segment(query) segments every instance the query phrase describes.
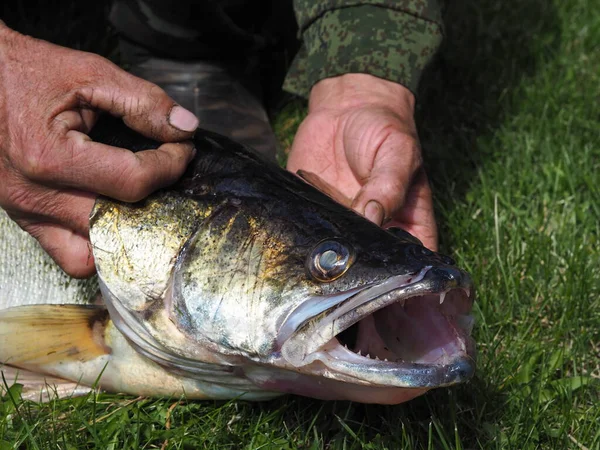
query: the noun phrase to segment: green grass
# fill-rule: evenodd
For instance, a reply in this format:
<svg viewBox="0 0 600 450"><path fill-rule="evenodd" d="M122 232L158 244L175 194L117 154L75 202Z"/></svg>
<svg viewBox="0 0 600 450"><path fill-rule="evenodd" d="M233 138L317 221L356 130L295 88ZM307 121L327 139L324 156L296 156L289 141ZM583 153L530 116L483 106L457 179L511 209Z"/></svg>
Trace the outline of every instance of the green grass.
<svg viewBox="0 0 600 450"><path fill-rule="evenodd" d="M455 3L446 13L447 39L437 62L427 71L420 89L418 119L427 164L434 188L442 248L473 274L478 294L475 335L479 351L477 375L470 383L450 389L440 389L408 403L393 407L368 406L344 402L324 402L292 396L260 404L143 399L103 394L41 405L20 400L17 388L0 400L0 448L98 448L363 449L600 449L600 25L600 0L465 1ZM304 112L298 105L290 105L276 120L281 139L287 147Z"/></svg>

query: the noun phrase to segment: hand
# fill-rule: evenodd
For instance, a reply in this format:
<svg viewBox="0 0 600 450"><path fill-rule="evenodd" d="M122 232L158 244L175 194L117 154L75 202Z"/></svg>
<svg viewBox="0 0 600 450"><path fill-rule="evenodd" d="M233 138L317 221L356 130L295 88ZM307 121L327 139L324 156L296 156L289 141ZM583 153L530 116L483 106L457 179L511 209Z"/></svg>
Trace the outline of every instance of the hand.
<svg viewBox="0 0 600 450"><path fill-rule="evenodd" d="M153 191L177 180L193 156L192 143L163 144L159 149L136 153L94 142L87 135L95 122L99 111L105 111L122 118L128 126L149 137L165 142L189 140L198 123L194 115L176 104L157 86L128 74L100 56L60 47L22 35L8 28L0 20L0 180L0 206L25 230L35 237L43 247L68 274L78 277L89 276L95 271L88 243L88 218L96 196L101 194L125 201L138 201Z"/></svg>
<svg viewBox="0 0 600 450"><path fill-rule="evenodd" d="M300 126L292 146L287 166L288 170L295 172L300 169L314 173L338 190L342 197L349 198L353 209L379 225L399 226L417 237L430 249L437 250L437 230L433 210L430 186L422 166L422 157L413 117L414 109L414 97L410 91L401 85L366 74L347 74L341 76L320 80L311 90L308 115Z"/></svg>

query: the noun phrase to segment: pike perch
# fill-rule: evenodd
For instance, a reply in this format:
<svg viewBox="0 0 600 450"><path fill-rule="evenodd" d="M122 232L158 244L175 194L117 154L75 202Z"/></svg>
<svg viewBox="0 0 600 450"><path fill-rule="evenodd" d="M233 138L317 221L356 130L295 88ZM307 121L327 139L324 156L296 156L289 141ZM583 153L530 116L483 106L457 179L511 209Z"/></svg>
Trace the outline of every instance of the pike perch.
<svg viewBox="0 0 600 450"><path fill-rule="evenodd" d="M343 399L369 403L400 404L433 388L464 382L472 376L475 367L471 312L474 296L470 277L449 258L426 249L417 239L401 229L384 230L341 205L296 176L262 159L250 150L220 135L199 130L194 139L197 154L183 178L175 185L133 205L100 197L90 217L90 234L101 296L91 294L94 285L67 279L50 264L32 266L30 253L41 253L28 236L0 220L3 245L0 263L0 357L8 384L15 378L40 389L35 379L69 387L56 392L67 393L76 384L80 390L95 385L107 391L156 396L184 396L188 398L265 400L286 392L323 399ZM96 140L135 150L154 148L158 145L109 120L95 130Z"/></svg>

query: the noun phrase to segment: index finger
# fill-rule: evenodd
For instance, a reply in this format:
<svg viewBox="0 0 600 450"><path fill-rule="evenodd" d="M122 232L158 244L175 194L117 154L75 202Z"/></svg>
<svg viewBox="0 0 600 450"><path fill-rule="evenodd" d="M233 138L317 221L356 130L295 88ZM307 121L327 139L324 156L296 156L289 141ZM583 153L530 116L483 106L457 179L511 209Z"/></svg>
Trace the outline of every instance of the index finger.
<svg viewBox="0 0 600 450"><path fill-rule="evenodd" d="M174 183L183 173L194 155L194 148L191 142L161 144L160 148L136 152L95 142L83 133L71 130L56 144L64 146L49 156L53 159L38 162L38 169L30 177L43 183L63 186L100 194L123 201L132 202L139 201L154 191Z"/></svg>

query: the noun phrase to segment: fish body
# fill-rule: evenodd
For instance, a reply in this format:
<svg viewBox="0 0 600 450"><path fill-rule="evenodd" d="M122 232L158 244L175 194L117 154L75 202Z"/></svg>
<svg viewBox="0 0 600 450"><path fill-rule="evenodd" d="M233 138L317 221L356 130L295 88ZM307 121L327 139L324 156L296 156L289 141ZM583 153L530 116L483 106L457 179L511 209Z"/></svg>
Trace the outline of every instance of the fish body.
<svg viewBox="0 0 600 450"><path fill-rule="evenodd" d="M90 235L102 298L91 295L87 302L63 300L59 302L0 299L0 361L9 366L125 393L219 399L238 397L258 401L288 392L323 399L345 399L369 403L400 403L434 388L467 381L474 371L474 344L471 338L473 291L469 275L456 267L451 259L430 251L403 230L383 230L290 173L262 159L251 150L217 134L200 130L193 139L198 153L179 183L132 205L101 197L96 203L90 219ZM159 145L107 120L96 128L95 140L135 150L154 148Z"/></svg>

